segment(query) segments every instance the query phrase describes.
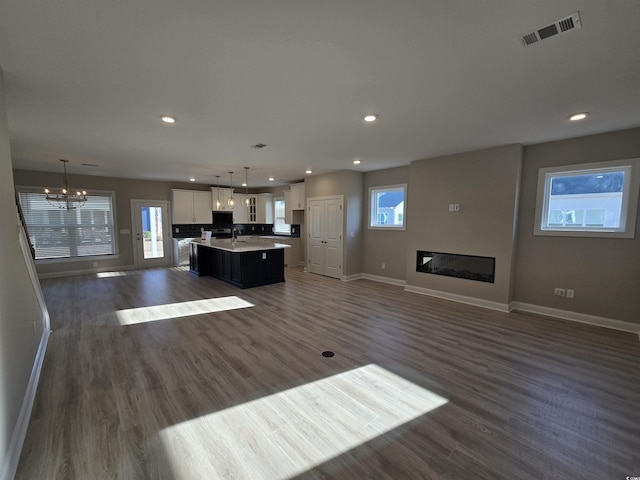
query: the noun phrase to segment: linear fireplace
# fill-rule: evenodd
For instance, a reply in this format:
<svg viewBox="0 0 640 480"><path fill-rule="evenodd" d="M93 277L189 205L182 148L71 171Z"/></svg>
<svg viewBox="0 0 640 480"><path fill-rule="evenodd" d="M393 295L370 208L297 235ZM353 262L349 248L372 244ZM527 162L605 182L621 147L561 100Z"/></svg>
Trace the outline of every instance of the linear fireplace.
<svg viewBox="0 0 640 480"><path fill-rule="evenodd" d="M420 272L454 277L491 283L494 283L495 271L495 257L487 257L446 253L422 251L417 251L417 258L416 271Z"/></svg>

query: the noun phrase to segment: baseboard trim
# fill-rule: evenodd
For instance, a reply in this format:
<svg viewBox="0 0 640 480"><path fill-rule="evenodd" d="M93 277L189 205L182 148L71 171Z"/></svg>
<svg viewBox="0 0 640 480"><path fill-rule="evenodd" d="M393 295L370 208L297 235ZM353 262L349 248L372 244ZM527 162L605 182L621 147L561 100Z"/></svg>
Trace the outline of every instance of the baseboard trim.
<svg viewBox="0 0 640 480"><path fill-rule="evenodd" d="M378 282L388 284L400 286L405 286L407 281L399 279L364 273L360 275L362 279L364 279Z"/></svg>
<svg viewBox="0 0 640 480"><path fill-rule="evenodd" d="M49 336L49 330L44 328L40 341L21 408L8 448L5 466L0 474L0 480L10 480L14 478L26 435L35 398L40 375L41 373Z"/></svg>
<svg viewBox="0 0 640 480"><path fill-rule="evenodd" d="M520 311L542 315L550 317L598 326L611 329L632 333L640 335L640 324L614 319L575 312L520 302L511 302L512 309Z"/></svg>
<svg viewBox="0 0 640 480"><path fill-rule="evenodd" d="M406 285L404 288L405 291L434 297L461 303L504 312L510 312L510 305L467 296L429 289L427 288L410 285Z"/></svg>
<svg viewBox="0 0 640 480"><path fill-rule="evenodd" d="M358 273L358 274L347 275L347 276L344 275L340 277L341 281L348 282L355 281L363 278L363 274L362 273Z"/></svg>
<svg viewBox="0 0 640 480"><path fill-rule="evenodd" d="M137 269L135 265L125 265L123 266L109 267L75 270L60 272L38 273L38 279L54 278L73 276L107 272L120 271L128 271Z"/></svg>

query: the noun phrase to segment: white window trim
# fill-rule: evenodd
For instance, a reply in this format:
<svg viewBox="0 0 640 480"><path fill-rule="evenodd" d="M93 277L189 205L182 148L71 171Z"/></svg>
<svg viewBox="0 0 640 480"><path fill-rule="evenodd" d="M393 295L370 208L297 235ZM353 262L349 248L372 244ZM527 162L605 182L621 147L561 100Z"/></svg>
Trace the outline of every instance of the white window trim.
<svg viewBox="0 0 640 480"><path fill-rule="evenodd" d="M285 202L285 198L283 197L274 197L273 202L273 217L274 223L273 221L274 229L273 227L274 234L278 235L289 236L291 235L291 225L286 223L286 222L283 224L288 226L288 231L284 230L276 230L276 216L275 212L276 208L276 202L279 201ZM282 218L286 219L286 213L285 213L285 217ZM286 204L285 206L285 210L286 212Z"/></svg>
<svg viewBox="0 0 640 480"><path fill-rule="evenodd" d="M406 184L385 185L369 187L368 204L368 217L367 224L369 230L402 231L406 231L406 219L407 197L407 184ZM403 189L404 198L402 215L403 221L403 225L372 225L372 218L374 217L373 208L373 196L375 192L382 190L390 190L392 189Z"/></svg>
<svg viewBox="0 0 640 480"><path fill-rule="evenodd" d="M116 201L116 192L112 190L93 190L87 194L88 197L92 193L95 195L111 196L112 200L112 212L114 235L114 254L91 255L75 257L67 257L45 258L36 259L33 261L37 264L69 263L86 261L110 260L120 258L118 226L116 212L117 214ZM23 186L16 186L17 192L34 193L43 193L45 187Z"/></svg>
<svg viewBox="0 0 640 480"><path fill-rule="evenodd" d="M543 168L539 169L535 212L534 235L547 236L614 238L634 238L640 187L640 158L631 159ZM581 228L563 229L542 228L545 213L547 209L549 194L549 183L547 179L550 174L556 174L560 172L569 172L574 175L588 172L596 169L603 170L607 169L618 170L622 167L628 167L630 175L625 175L621 213L621 227L617 229L608 229L604 228L592 229Z"/></svg>

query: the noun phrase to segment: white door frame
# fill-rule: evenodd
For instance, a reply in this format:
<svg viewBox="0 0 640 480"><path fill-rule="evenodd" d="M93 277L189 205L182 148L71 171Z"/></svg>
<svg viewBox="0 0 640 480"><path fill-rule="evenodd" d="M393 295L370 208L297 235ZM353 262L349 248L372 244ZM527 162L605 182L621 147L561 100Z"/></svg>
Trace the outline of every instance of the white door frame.
<svg viewBox="0 0 640 480"><path fill-rule="evenodd" d="M131 226L134 260L136 269L168 266L172 264L173 248L171 230L171 217L170 202L165 200L153 200L131 199ZM145 260L141 254L140 247L140 242L143 236L142 232L136 231L136 226L137 216L142 206L160 206L163 210L163 245L164 255L162 258Z"/></svg>

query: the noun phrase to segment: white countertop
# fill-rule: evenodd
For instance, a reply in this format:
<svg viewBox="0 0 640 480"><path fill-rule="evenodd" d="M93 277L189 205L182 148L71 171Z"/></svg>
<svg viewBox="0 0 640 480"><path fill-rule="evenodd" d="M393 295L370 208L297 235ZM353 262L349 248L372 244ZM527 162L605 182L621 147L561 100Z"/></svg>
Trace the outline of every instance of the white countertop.
<svg viewBox="0 0 640 480"><path fill-rule="evenodd" d="M200 241L200 239L197 239L192 242L205 246L222 250L234 252L240 252L257 251L278 249L291 248L291 245L264 240L257 241L240 239L233 241L230 239L212 239L209 243Z"/></svg>

